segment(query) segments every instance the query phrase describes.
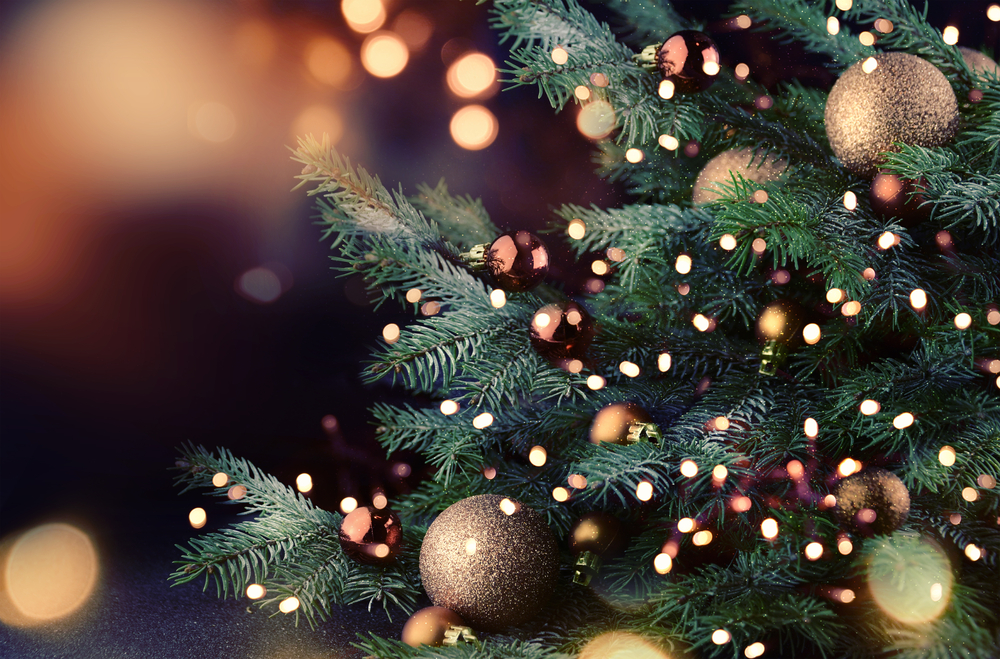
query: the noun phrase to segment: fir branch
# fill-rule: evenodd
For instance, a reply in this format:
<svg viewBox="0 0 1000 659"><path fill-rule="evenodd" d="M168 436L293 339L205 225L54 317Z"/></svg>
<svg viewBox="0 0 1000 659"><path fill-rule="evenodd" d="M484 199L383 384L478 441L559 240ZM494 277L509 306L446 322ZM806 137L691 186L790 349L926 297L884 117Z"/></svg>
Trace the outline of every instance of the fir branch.
<svg viewBox="0 0 1000 659"><path fill-rule="evenodd" d="M418 195L410 198L410 202L427 217L436 223L444 238L453 244L465 248L481 243L490 243L500 232L491 220L481 201L470 196L454 196L449 193L447 185L443 179L433 188L426 184L418 186Z"/></svg>
<svg viewBox="0 0 1000 659"><path fill-rule="evenodd" d="M702 30L703 25L683 18L670 3L664 3L653 0L605 0L604 5L619 16L615 23L628 32L629 39L640 49L648 44L661 43L673 33L685 29Z"/></svg>

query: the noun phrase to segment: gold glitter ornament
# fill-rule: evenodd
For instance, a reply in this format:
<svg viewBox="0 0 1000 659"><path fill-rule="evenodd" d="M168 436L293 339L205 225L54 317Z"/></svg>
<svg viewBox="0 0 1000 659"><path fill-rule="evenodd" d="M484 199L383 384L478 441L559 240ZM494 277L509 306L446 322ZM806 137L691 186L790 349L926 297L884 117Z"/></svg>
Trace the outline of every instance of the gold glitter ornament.
<svg viewBox="0 0 1000 659"><path fill-rule="evenodd" d="M554 591L559 569L559 552L555 537L540 514L515 500L491 493L469 497L457 502L442 512L429 527L421 548L419 563L423 585L432 602L455 612L476 630L495 632L528 621L542 609Z"/></svg>
<svg viewBox="0 0 1000 659"><path fill-rule="evenodd" d="M825 110L826 131L831 147L846 169L860 176L872 178L882 162L881 152L895 151L894 142L927 147L942 146L953 138L958 129L959 119L956 97L945 76L932 64L914 55L894 52L877 54L873 57L875 69L869 60L857 63L844 72L830 91Z"/></svg>
<svg viewBox="0 0 1000 659"><path fill-rule="evenodd" d="M1000 68L995 60L982 53L967 47L959 46L958 48L966 64L975 75L981 76L986 73L992 73L1000 75Z"/></svg>
<svg viewBox="0 0 1000 659"><path fill-rule="evenodd" d="M910 499L907 488L899 478L891 472L880 468L867 468L840 481L835 489L836 505L835 511L838 518L842 523L860 531L866 530L879 535L888 534L898 529L909 515Z"/></svg>
<svg viewBox="0 0 1000 659"><path fill-rule="evenodd" d="M733 173L738 173L745 179L758 183L764 183L776 180L785 171L786 163L772 155L766 157L754 156L754 152L748 148L726 150L710 160L700 172L694 184L692 200L696 207L715 201L725 194L722 187L717 185L731 183Z"/></svg>

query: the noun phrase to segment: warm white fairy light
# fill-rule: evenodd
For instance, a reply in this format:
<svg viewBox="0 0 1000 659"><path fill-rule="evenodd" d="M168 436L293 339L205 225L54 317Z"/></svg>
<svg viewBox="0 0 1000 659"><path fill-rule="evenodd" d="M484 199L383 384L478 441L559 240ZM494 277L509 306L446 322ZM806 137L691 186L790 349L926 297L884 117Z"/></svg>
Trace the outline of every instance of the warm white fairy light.
<svg viewBox="0 0 1000 659"><path fill-rule="evenodd" d="M904 412L896 416L893 421L893 426L898 429L905 429L914 423L914 415L908 412Z"/></svg>
<svg viewBox="0 0 1000 659"><path fill-rule="evenodd" d="M684 517L678 520L677 526L677 530L681 533L689 533L694 530L695 526L695 521L691 518Z"/></svg>
<svg viewBox="0 0 1000 659"><path fill-rule="evenodd" d="M971 324L972 320L970 314L963 312L956 315L954 319L954 323L957 328L961 330L967 329Z"/></svg>
<svg viewBox="0 0 1000 659"><path fill-rule="evenodd" d="M692 260L690 256L686 254L681 254L676 258L675 267L676 271L681 274L687 274L690 272L692 265Z"/></svg>
<svg viewBox="0 0 1000 659"><path fill-rule="evenodd" d="M1000 5L993 4L987 8L987 16L990 21L996 22L1000 22Z"/></svg>
<svg viewBox="0 0 1000 659"><path fill-rule="evenodd" d="M847 11L851 9L853 5L853 0L836 0L836 7L842 11Z"/></svg>
<svg viewBox="0 0 1000 659"><path fill-rule="evenodd" d="M752 502L750 498L745 496L737 496L732 499L731 506L734 511L739 513L746 512L751 508Z"/></svg>
<svg viewBox="0 0 1000 659"><path fill-rule="evenodd" d="M592 390L599 390L605 386L606 382L605 378L599 375L594 374L587 377L587 386Z"/></svg>
<svg viewBox="0 0 1000 659"><path fill-rule="evenodd" d="M554 488L552 492L553 499L559 502L566 502L569 498L569 491L563 487L559 486Z"/></svg>
<svg viewBox="0 0 1000 659"><path fill-rule="evenodd" d="M862 272L862 276L865 280L870 281L875 279L876 273L874 269L869 267Z"/></svg>
<svg viewBox="0 0 1000 659"><path fill-rule="evenodd" d="M827 17L826 28L829 34L834 35L838 34L840 30L840 24L839 20L835 17Z"/></svg>
<svg viewBox="0 0 1000 659"><path fill-rule="evenodd" d="M779 530L777 521L772 518L766 518L761 524L761 531L763 536L768 539L774 539L778 534Z"/></svg>
<svg viewBox="0 0 1000 659"><path fill-rule="evenodd" d="M979 493L975 488L969 487L964 487L961 493L962 498L966 501L971 503L976 501L979 497Z"/></svg>
<svg viewBox="0 0 1000 659"><path fill-rule="evenodd" d="M970 560L974 562L979 560L982 556L982 552L978 546L970 543L971 544L967 545L964 552L966 556Z"/></svg>
<svg viewBox="0 0 1000 659"><path fill-rule="evenodd" d="M651 483L647 481L641 481L636 488L636 497L641 501L648 501L652 498L653 492L653 487Z"/></svg>
<svg viewBox="0 0 1000 659"><path fill-rule="evenodd" d="M719 482L723 481L727 478L728 474L728 469L723 465L716 465L713 469L712 474L713 480Z"/></svg>
<svg viewBox="0 0 1000 659"><path fill-rule="evenodd" d="M850 301L841 306L841 311L842 315L850 317L856 315L860 312L861 308L860 302L856 301Z"/></svg>
<svg viewBox="0 0 1000 659"><path fill-rule="evenodd" d="M727 233L720 237L719 243L721 248L726 251L731 251L736 248L737 244L736 238L731 234Z"/></svg>
<svg viewBox="0 0 1000 659"><path fill-rule="evenodd" d="M591 267L592 272L597 275L600 276L606 275L610 270L609 266L604 260L597 259L592 262Z"/></svg>
<svg viewBox="0 0 1000 659"><path fill-rule="evenodd" d="M626 150L625 155L626 160L630 163L635 164L641 162L644 158L644 154L642 150L634 147Z"/></svg>
<svg viewBox="0 0 1000 659"><path fill-rule="evenodd" d="M760 642L755 642L745 648L744 655L749 659L755 659L763 654L765 650L765 646Z"/></svg>
<svg viewBox="0 0 1000 659"><path fill-rule="evenodd" d="M942 38L945 43L949 45L956 45L959 39L959 31L957 27L953 26L946 26L943 31Z"/></svg>
<svg viewBox="0 0 1000 659"><path fill-rule="evenodd" d="M877 60L873 57L868 57L862 64L862 71L867 74L869 74L876 70L878 64Z"/></svg>
<svg viewBox="0 0 1000 659"><path fill-rule="evenodd" d="M589 88L582 85L578 85L574 90L574 94L578 99L582 100L586 100L590 98L591 92Z"/></svg>
<svg viewBox="0 0 1000 659"><path fill-rule="evenodd" d="M803 426L803 430L805 435L809 438L817 438L819 429L817 420L811 417L805 419Z"/></svg>
<svg viewBox="0 0 1000 659"><path fill-rule="evenodd" d="M753 193L753 201L759 204L763 204L767 202L769 198L767 191L760 189Z"/></svg>
<svg viewBox="0 0 1000 659"><path fill-rule="evenodd" d="M547 460L547 452L545 448L541 446L533 446L529 452L529 462L536 467L544 466Z"/></svg>
<svg viewBox="0 0 1000 659"><path fill-rule="evenodd" d="M757 254L761 254L767 249L767 245L766 241L762 238L757 238L752 241L751 246L753 251Z"/></svg>
<svg viewBox="0 0 1000 659"><path fill-rule="evenodd" d="M518 506L515 502L508 498L503 498L498 505L500 509L505 515L510 516L518 511Z"/></svg>
<svg viewBox="0 0 1000 659"><path fill-rule="evenodd" d="M694 478L698 473L699 469L697 463L690 459L686 459L680 463L680 473L687 478Z"/></svg>
<svg viewBox="0 0 1000 659"><path fill-rule="evenodd" d="M728 430L730 428L731 424L730 420L724 416L720 416L713 419L713 424L717 430L724 431Z"/></svg>
<svg viewBox="0 0 1000 659"><path fill-rule="evenodd" d="M822 557L824 550L823 545L818 542L812 542L807 544L804 550L804 554L808 560L813 561L817 560Z"/></svg>
<svg viewBox="0 0 1000 659"><path fill-rule="evenodd" d="M473 420L473 427L477 429L483 429L490 426L494 422L494 418L492 414L488 412L483 412L475 417Z"/></svg>
<svg viewBox="0 0 1000 659"><path fill-rule="evenodd" d="M694 546L704 546L710 544L714 537L711 531L705 530L695 532L691 539Z"/></svg>
<svg viewBox="0 0 1000 659"><path fill-rule="evenodd" d="M957 454L954 448L946 445L939 450L938 459L941 464L945 466L952 466L956 463Z"/></svg>
<svg viewBox="0 0 1000 659"><path fill-rule="evenodd" d="M962 520L962 515L958 513L954 513L949 516L949 520L952 525L959 525Z"/></svg>
<svg viewBox="0 0 1000 659"><path fill-rule="evenodd" d="M870 46L874 45L875 41L875 35L868 31L862 31L858 36L860 43L865 46Z"/></svg>
<svg viewBox="0 0 1000 659"><path fill-rule="evenodd" d="M653 565L657 573L662 575L670 572L672 568L672 559L670 555L665 553L660 553L654 558Z"/></svg>
<svg viewBox="0 0 1000 659"><path fill-rule="evenodd" d="M457 413L459 409L459 405L455 400L448 399L441 402L440 406L440 410L442 414L447 415L451 415Z"/></svg>
<svg viewBox="0 0 1000 659"><path fill-rule="evenodd" d="M843 478L861 470L861 466L859 462L851 458L846 458L838 465L838 472Z"/></svg>
<svg viewBox="0 0 1000 659"><path fill-rule="evenodd" d="M203 507L195 507L189 513L189 522L192 527L196 529L204 527L207 521L207 514Z"/></svg>
<svg viewBox="0 0 1000 659"><path fill-rule="evenodd" d="M827 301L833 304L838 303L844 299L846 294L842 289L836 288L832 288L827 291L826 296Z"/></svg>
<svg viewBox="0 0 1000 659"><path fill-rule="evenodd" d="M860 404L859 409L862 414L868 416L874 415L880 411L880 404L878 401L871 399L866 399Z"/></svg>
<svg viewBox="0 0 1000 659"><path fill-rule="evenodd" d="M385 341L391 344L397 342L400 337L400 329L398 325L394 323L390 323L383 328L382 335Z"/></svg>
<svg viewBox="0 0 1000 659"><path fill-rule="evenodd" d="M658 144L662 147L668 150L676 150L679 146L679 141L673 136L666 134L661 134L658 139Z"/></svg>
<svg viewBox="0 0 1000 659"><path fill-rule="evenodd" d="M843 203L846 209L852 211L856 209L857 205L857 197L854 192L849 190L845 192L843 199Z"/></svg>
<svg viewBox="0 0 1000 659"><path fill-rule="evenodd" d="M307 473L301 473L296 478L296 487L299 492L306 493L310 492L313 488L313 481L311 475Z"/></svg>
<svg viewBox="0 0 1000 659"><path fill-rule="evenodd" d="M422 290L415 288L409 289L406 293L405 298L407 302L414 303L418 302L422 296Z"/></svg>
<svg viewBox="0 0 1000 659"><path fill-rule="evenodd" d="M223 487L228 484L229 479L228 475L222 472L218 472L212 477L212 482L215 487Z"/></svg>
<svg viewBox="0 0 1000 659"><path fill-rule="evenodd" d="M926 292L923 290L918 288L911 291L909 297L909 301L912 307L917 310L921 310L925 308L927 304L927 299Z"/></svg>
<svg viewBox="0 0 1000 659"><path fill-rule="evenodd" d="M665 99L669 99L673 97L675 90L675 86L673 82L669 80L662 80L658 87L658 93L661 98Z"/></svg>
<svg viewBox="0 0 1000 659"><path fill-rule="evenodd" d="M246 590L246 596L250 599L254 600L261 599L266 593L265 587L259 584L253 583L249 584Z"/></svg>
<svg viewBox="0 0 1000 659"><path fill-rule="evenodd" d="M718 63L710 60L706 60L703 64L702 68L704 73L710 76L714 76L718 74L721 69Z"/></svg>
<svg viewBox="0 0 1000 659"><path fill-rule="evenodd" d="M619 365L619 371L628 377L634 378L640 375L640 369L638 365L629 361L622 361Z"/></svg>
<svg viewBox="0 0 1000 659"><path fill-rule="evenodd" d="M717 645L723 645L727 643L731 640L731 634L727 630L723 629L716 629L713 633L711 637L712 642Z"/></svg>
<svg viewBox="0 0 1000 659"><path fill-rule="evenodd" d="M696 329L702 332L706 331L710 328L711 324L708 318L702 314L696 314L692 320L692 322Z"/></svg>
<svg viewBox="0 0 1000 659"><path fill-rule="evenodd" d="M845 537L841 537L843 538L838 539L837 546L838 552L842 555L849 555L853 550L853 544L851 540Z"/></svg>
<svg viewBox="0 0 1000 659"><path fill-rule="evenodd" d="M506 296L504 291L500 289L494 289L490 294L490 301L491 305L495 308L502 308L506 303Z"/></svg>
<svg viewBox="0 0 1000 659"><path fill-rule="evenodd" d="M843 589L839 594L839 598L842 603L849 603L853 602L856 597L855 592L851 589Z"/></svg>
<svg viewBox="0 0 1000 659"><path fill-rule="evenodd" d="M348 496L343 498L340 502L339 507L344 514L348 514L353 511L357 509L358 505L358 501L353 497Z"/></svg>
<svg viewBox="0 0 1000 659"><path fill-rule="evenodd" d="M567 225L567 232L571 239L579 240L584 237L586 230L585 223L579 219L574 219Z"/></svg>
<svg viewBox="0 0 1000 659"><path fill-rule="evenodd" d="M981 487L985 489L994 489L997 483L996 478L988 474L980 474L977 479L977 484Z"/></svg>
<svg viewBox="0 0 1000 659"><path fill-rule="evenodd" d="M562 65L567 63L568 59L568 52L563 48L558 46L552 50L550 55L553 62L558 65Z"/></svg>
<svg viewBox="0 0 1000 659"><path fill-rule="evenodd" d="M802 333L804 339L807 344L812 345L818 342L821 337L821 329L817 323L810 323L805 326Z"/></svg>
<svg viewBox="0 0 1000 659"><path fill-rule="evenodd" d="M886 250L894 246L897 242L897 236L893 233L887 231L880 235L877 242L879 249Z"/></svg>
<svg viewBox="0 0 1000 659"><path fill-rule="evenodd" d="M279 606L279 610L283 613L287 614L292 612L299 608L300 602L297 597L292 596L285 599L280 602Z"/></svg>
<svg viewBox="0 0 1000 659"><path fill-rule="evenodd" d="M665 352L659 355L657 361L657 367L660 372L665 372L669 370L671 366L671 357L669 353Z"/></svg>

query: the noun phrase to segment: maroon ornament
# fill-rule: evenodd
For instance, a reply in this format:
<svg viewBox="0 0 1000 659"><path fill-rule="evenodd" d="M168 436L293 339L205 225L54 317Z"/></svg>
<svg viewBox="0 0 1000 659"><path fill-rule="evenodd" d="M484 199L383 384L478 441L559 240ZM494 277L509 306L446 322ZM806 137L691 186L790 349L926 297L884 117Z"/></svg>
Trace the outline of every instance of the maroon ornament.
<svg viewBox="0 0 1000 659"><path fill-rule="evenodd" d="M539 355L553 362L562 363L571 360L583 360L594 334L593 322L589 313L578 303L571 301L548 304L537 311L532 320L529 332L530 343Z"/></svg>
<svg viewBox="0 0 1000 659"><path fill-rule="evenodd" d="M398 516L389 509L377 509L371 506L365 506L356 509L343 518L339 532L339 542L345 553L354 560L366 564L384 566L391 564L395 559L400 548L402 537L402 528Z"/></svg>
<svg viewBox="0 0 1000 659"><path fill-rule="evenodd" d="M712 39L703 33L692 30L682 30L670 36L656 52L656 65L665 80L671 81L678 93L691 93L703 91L712 85L721 64L718 48ZM707 62L715 70L711 75L704 69Z"/></svg>
<svg viewBox="0 0 1000 659"><path fill-rule="evenodd" d="M926 200L921 194L915 194L919 188L914 182L887 172L880 172L873 179L870 190L870 201L874 212L884 219L894 217L904 221L916 221L924 219L928 216L927 207L921 208L921 204Z"/></svg>
<svg viewBox="0 0 1000 659"><path fill-rule="evenodd" d="M549 256L547 248L537 236L526 231L513 231L500 235L489 247L485 255L486 268L500 289L510 292L521 292L536 287L545 277L549 268Z"/></svg>

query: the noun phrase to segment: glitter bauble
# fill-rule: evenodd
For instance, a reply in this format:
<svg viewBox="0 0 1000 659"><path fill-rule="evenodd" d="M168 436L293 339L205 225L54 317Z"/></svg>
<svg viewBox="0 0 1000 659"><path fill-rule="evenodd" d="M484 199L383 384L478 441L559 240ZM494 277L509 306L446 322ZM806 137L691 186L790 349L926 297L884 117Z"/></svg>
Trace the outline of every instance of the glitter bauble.
<svg viewBox="0 0 1000 659"><path fill-rule="evenodd" d="M981 76L986 73L1000 74L1000 68L995 60L980 52L967 47L959 46L958 48L966 64L975 75Z"/></svg>
<svg viewBox="0 0 1000 659"><path fill-rule="evenodd" d="M656 66L665 80L671 81L678 93L690 93L703 91L713 84L720 69L721 62L718 49L713 40L703 33L692 30L682 30L669 36L656 52Z"/></svg>
<svg viewBox="0 0 1000 659"><path fill-rule="evenodd" d="M782 344L789 344L799 338L799 333L803 326L803 315L801 307L795 302L783 299L774 301L765 307L758 318L756 328L758 337L764 341L775 341Z"/></svg>
<svg viewBox="0 0 1000 659"><path fill-rule="evenodd" d="M833 151L847 169L860 176L872 178L882 162L880 152L895 151L894 142L925 147L944 146L958 131L959 119L956 97L945 76L932 64L914 55L894 52L880 54L852 66L840 76L829 94L825 110L826 131ZM871 58L877 65L871 70Z"/></svg>
<svg viewBox="0 0 1000 659"><path fill-rule="evenodd" d="M407 621L402 629L401 640L411 646L425 645L439 647L443 644L447 630L453 626L465 626L465 622L460 616L449 609L438 606L432 606L418 610Z"/></svg>
<svg viewBox="0 0 1000 659"><path fill-rule="evenodd" d="M765 157L758 155L755 159L753 150L746 148L725 151L712 158L699 173L694 185L692 200L695 207L715 201L727 193L720 184L731 184L733 174L737 173L745 179L758 183L764 183L776 180L785 170L786 162L772 155Z"/></svg>
<svg viewBox="0 0 1000 659"><path fill-rule="evenodd" d="M917 188L911 181L887 172L881 172L873 179L870 190L870 200L873 211L884 219L894 217L906 221L925 219L929 213L927 207L921 208L921 203L926 199L919 194L914 194Z"/></svg>
<svg viewBox="0 0 1000 659"><path fill-rule="evenodd" d="M562 363L571 360L583 360L594 335L594 329L591 316L580 304L570 301L545 305L533 316L529 332L530 343L539 355L553 362Z"/></svg>
<svg viewBox="0 0 1000 659"><path fill-rule="evenodd" d="M559 569L559 551L555 538L542 516L530 508L514 500L493 493L469 497L457 502L442 512L429 527L421 548L419 563L423 585L432 602L456 612L475 630L498 631L528 621L542 609L554 591Z"/></svg>
<svg viewBox="0 0 1000 659"><path fill-rule="evenodd" d="M893 473L879 468L867 468L840 481L835 489L836 505L835 511L841 523L861 531L867 530L875 534L888 534L899 528L908 516L910 505L910 497L907 489L900 479Z"/></svg>
<svg viewBox="0 0 1000 659"><path fill-rule="evenodd" d="M492 243L485 254L486 268L500 289L510 292L525 291L535 287L545 278L549 268L549 255L546 247L538 237L526 231L514 231L503 234Z"/></svg>
<svg viewBox="0 0 1000 659"><path fill-rule="evenodd" d="M339 530L339 539L341 547L348 556L361 563L383 566L390 564L395 560L400 548L402 537L402 528L398 515L387 509L378 509L368 506L356 509L344 517Z"/></svg>
<svg viewBox="0 0 1000 659"><path fill-rule="evenodd" d="M594 416L589 433L590 441L596 444L606 442L623 445L633 443L638 440L633 438L632 428L637 423L651 423L652 419L648 413L635 403L626 402L610 404L604 407Z"/></svg>
<svg viewBox="0 0 1000 659"><path fill-rule="evenodd" d="M572 553L591 552L599 556L606 557L617 553L624 549L625 543L625 537L618 519L609 513L598 511L583 514L570 529L568 537L569 548Z"/></svg>

